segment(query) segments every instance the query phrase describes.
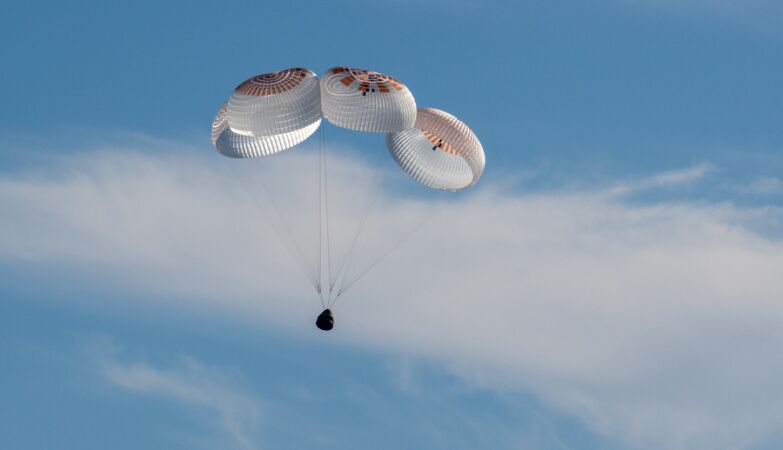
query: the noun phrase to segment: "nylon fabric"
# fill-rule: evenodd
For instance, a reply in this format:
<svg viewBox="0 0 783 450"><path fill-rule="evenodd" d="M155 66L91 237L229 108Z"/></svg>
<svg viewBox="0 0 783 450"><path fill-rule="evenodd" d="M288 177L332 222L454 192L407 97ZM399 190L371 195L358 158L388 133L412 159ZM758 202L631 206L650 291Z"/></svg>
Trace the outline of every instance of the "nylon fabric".
<svg viewBox="0 0 783 450"><path fill-rule="evenodd" d="M327 71L320 80L321 94L321 105L324 117L333 125L358 131L383 133L404 130L412 127L416 118L416 105L413 95L404 83L389 76L378 72L342 67L335 67Z"/></svg>
<svg viewBox="0 0 783 450"><path fill-rule="evenodd" d="M391 155L400 167L414 179L430 188L448 190L460 190L475 184L483 172L485 164L485 156L481 143L469 127L452 115L443 111L431 108L418 108L414 128L386 135L386 144Z"/></svg>
<svg viewBox="0 0 783 450"><path fill-rule="evenodd" d="M281 71L258 75L249 79L237 86L226 104L218 111L213 124L212 140L216 148L220 153L230 157L245 158L267 156L293 147L310 137L319 128L321 121L320 87L316 73L303 68L294 68Z"/></svg>

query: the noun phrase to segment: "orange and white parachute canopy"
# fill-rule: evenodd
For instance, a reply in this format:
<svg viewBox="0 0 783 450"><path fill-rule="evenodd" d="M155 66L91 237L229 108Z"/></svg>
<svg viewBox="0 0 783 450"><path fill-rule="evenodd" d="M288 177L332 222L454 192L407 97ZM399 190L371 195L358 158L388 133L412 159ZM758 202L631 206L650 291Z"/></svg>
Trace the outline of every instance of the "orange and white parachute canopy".
<svg viewBox="0 0 783 450"><path fill-rule="evenodd" d="M480 177L485 167L485 156L481 143L469 127L452 115L441 110L430 108L418 108L414 128L387 134L386 139L388 149L394 159L402 169L417 181L431 188L447 190L457 190L472 186Z"/></svg>
<svg viewBox="0 0 783 450"><path fill-rule="evenodd" d="M213 143L218 151L226 156L242 158L265 156L293 147L310 137L320 126L321 118L320 90L317 76L310 70L303 68L293 68L254 76L237 86L228 101L218 112L213 123L212 137Z"/></svg>
<svg viewBox="0 0 783 450"><path fill-rule="evenodd" d="M335 67L328 70L321 79L321 104L324 117L333 125L358 131L384 133L404 130L413 127L416 116L416 105L413 95L404 83L386 74L367 70L344 67Z"/></svg>

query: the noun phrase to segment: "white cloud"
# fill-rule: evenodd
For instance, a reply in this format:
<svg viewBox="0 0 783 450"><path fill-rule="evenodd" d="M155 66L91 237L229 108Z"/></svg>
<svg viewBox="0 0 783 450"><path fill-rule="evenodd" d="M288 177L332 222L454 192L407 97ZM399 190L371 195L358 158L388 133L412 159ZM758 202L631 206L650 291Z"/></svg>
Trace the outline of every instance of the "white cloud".
<svg viewBox="0 0 783 450"><path fill-rule="evenodd" d="M494 389L530 392L564 412L578 416L595 431L640 449L744 449L771 432L782 430L783 376L783 306L780 302L783 242L750 231L780 218L781 210L702 202L625 203L621 197L599 190L521 195L498 190L490 179L483 179L477 193L449 207L399 251L372 272L338 303L335 337L349 343L437 357L465 377ZM167 157L112 150L70 160L44 173L2 177L0 188L0 257L115 267L116 282L188 300L187 304L171 301L176 308L205 308L270 322L310 322L315 305L304 278L227 173L216 168L215 159L185 156L181 151ZM387 197L374 217L392 230L418 209L432 205L408 198ZM702 178L711 168L703 165L624 184L645 187L672 186ZM168 392L172 377L141 366L124 382L133 385L143 380ZM379 249L390 242L385 234L369 234ZM365 168L343 162L334 164L334 172ZM344 210L335 226L345 228L352 217ZM344 175L345 189L350 188L354 177Z"/></svg>
<svg viewBox="0 0 783 450"><path fill-rule="evenodd" d="M614 195L621 195L657 189L668 189L680 187L694 183L703 179L708 175L716 170L715 165L708 163L702 163L689 168L672 170L639 179L617 183L609 192Z"/></svg>
<svg viewBox="0 0 783 450"><path fill-rule="evenodd" d="M235 381L223 370L219 368L206 366L192 358L182 358L178 364L167 367L156 367L146 362L124 362L105 354L99 362L101 372L107 381L120 388L136 393L159 396L176 401L209 414L208 423L215 424L231 439L228 443L223 442L221 447L249 450L258 448L255 442L255 433L260 417L258 402L253 396L237 390Z"/></svg>

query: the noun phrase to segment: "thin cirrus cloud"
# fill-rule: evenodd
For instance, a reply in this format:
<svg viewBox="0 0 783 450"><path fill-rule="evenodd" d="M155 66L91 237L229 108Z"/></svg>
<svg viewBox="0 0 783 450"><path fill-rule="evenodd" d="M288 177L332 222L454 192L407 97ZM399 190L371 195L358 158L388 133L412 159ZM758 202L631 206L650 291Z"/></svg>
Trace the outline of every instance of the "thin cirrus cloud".
<svg viewBox="0 0 783 450"><path fill-rule="evenodd" d="M434 358L465 379L500 392L528 392L565 414L577 417L594 432L638 449L746 449L783 428L782 361L777 356L783 342L783 307L780 302L783 241L753 230L781 221L779 208L668 200L629 202L609 189L566 190L520 194L501 190L499 182L484 178L474 194L448 206L401 249L367 275L340 301L335 335L345 343ZM218 170L214 158L192 156L204 149L166 150L154 153L117 148L75 156L43 171L1 176L0 185L0 258L114 268L112 283L166 295L174 309L206 308L281 324L312 314L317 303L305 279L227 171ZM129 367L127 379L109 370L119 386L143 386L188 401L188 392L173 389L172 376L142 365ZM670 188L704 180L713 167L708 164L621 183L632 190ZM383 193L383 203L372 215L392 230L416 208L427 208L430 201ZM337 185L352 186L351 171L366 171L359 162L336 158L332 163ZM358 212L341 214L333 225L345 228L356 221ZM377 233L373 240L379 249L392 244L392 237ZM281 202L283 210L297 206Z"/></svg>
<svg viewBox="0 0 783 450"><path fill-rule="evenodd" d="M663 189L676 188L691 184L697 183L716 170L715 164L705 163L701 163L690 168L672 170L630 181L617 183L610 189L610 193L614 195L625 195L657 189Z"/></svg>
<svg viewBox="0 0 783 450"><path fill-rule="evenodd" d="M253 450L259 448L256 442L257 429L260 421L260 410L257 399L236 388L237 383L220 368L206 366L196 359L183 357L179 362L168 367L158 367L144 361L126 362L112 355L102 355L99 361L99 369L105 380L117 388L139 395L157 396L176 402L206 414L205 423L211 424L227 437L220 447Z"/></svg>

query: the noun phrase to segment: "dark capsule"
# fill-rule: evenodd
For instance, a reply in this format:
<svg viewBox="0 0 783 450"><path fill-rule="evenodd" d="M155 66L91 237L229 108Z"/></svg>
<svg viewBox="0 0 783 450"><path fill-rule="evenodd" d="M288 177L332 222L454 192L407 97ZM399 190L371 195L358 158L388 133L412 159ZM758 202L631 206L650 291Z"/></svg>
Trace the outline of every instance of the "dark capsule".
<svg viewBox="0 0 783 450"><path fill-rule="evenodd" d="M317 318L316 322L316 326L322 330L327 331L332 329L334 325L334 319L332 313L330 309L325 309Z"/></svg>

